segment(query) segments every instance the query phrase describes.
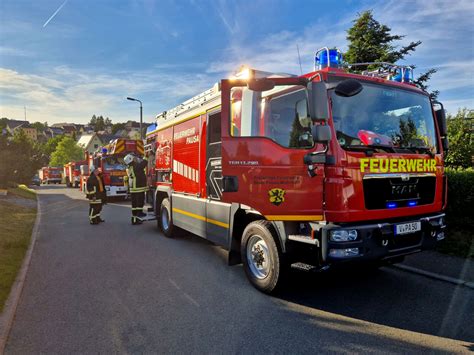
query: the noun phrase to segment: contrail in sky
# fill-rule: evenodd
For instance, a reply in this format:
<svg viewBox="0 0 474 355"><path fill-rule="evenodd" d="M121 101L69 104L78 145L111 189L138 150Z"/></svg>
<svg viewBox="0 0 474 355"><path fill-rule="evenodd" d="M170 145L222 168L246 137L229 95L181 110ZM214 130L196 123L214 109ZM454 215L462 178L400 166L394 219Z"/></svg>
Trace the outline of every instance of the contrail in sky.
<svg viewBox="0 0 474 355"><path fill-rule="evenodd" d="M48 20L44 23L43 28L47 26L51 20L55 17L64 6L67 2L69 0L65 0L62 4L52 15Z"/></svg>

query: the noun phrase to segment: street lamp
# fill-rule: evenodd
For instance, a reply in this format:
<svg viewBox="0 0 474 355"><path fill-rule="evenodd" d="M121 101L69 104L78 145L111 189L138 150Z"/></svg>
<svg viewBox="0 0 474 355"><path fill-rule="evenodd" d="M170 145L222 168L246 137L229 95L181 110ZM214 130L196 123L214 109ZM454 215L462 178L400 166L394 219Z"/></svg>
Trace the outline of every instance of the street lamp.
<svg viewBox="0 0 474 355"><path fill-rule="evenodd" d="M128 97L127 96L127 100L134 101L136 101L140 103L140 139L143 140L142 120L143 111L142 106L142 102L139 100L134 98Z"/></svg>

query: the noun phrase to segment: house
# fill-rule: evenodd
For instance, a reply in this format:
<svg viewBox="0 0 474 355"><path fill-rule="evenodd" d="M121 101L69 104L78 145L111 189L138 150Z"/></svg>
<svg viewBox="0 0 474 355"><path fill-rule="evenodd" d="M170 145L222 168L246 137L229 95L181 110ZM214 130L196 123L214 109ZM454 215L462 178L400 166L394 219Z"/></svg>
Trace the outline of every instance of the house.
<svg viewBox="0 0 474 355"><path fill-rule="evenodd" d="M79 139L77 142L78 145L90 154L96 151L99 147L103 145L102 141L96 133L92 133L94 134L83 134Z"/></svg>
<svg viewBox="0 0 474 355"><path fill-rule="evenodd" d="M34 141L38 141L38 133L37 129L32 126L31 125L28 121L12 120L8 120L6 127L7 132L12 135L19 130L21 130L25 133L27 137Z"/></svg>

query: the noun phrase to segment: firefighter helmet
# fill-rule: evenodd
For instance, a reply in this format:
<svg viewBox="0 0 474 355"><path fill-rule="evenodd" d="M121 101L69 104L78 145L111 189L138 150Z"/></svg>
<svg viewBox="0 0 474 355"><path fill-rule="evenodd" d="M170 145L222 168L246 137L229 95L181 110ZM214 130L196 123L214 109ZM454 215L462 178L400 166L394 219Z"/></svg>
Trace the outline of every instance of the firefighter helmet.
<svg viewBox="0 0 474 355"><path fill-rule="evenodd" d="M134 156L131 154L129 154L125 156L124 159L125 164L130 165L134 159Z"/></svg>

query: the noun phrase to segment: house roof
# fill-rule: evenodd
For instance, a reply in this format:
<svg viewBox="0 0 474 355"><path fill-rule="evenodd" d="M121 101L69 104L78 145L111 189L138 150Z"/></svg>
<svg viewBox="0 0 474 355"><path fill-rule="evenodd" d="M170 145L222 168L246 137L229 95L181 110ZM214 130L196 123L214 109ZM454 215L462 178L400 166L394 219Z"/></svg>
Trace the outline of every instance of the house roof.
<svg viewBox="0 0 474 355"><path fill-rule="evenodd" d="M95 137L97 137L101 143L103 142L98 135L94 133L95 134L85 134L81 135L81 136L77 142L77 144L83 146L83 147L87 147L93 139Z"/></svg>
<svg viewBox="0 0 474 355"><path fill-rule="evenodd" d="M28 121L12 120L8 120L7 125L8 129L13 130L21 126L25 128L26 128L30 125Z"/></svg>

